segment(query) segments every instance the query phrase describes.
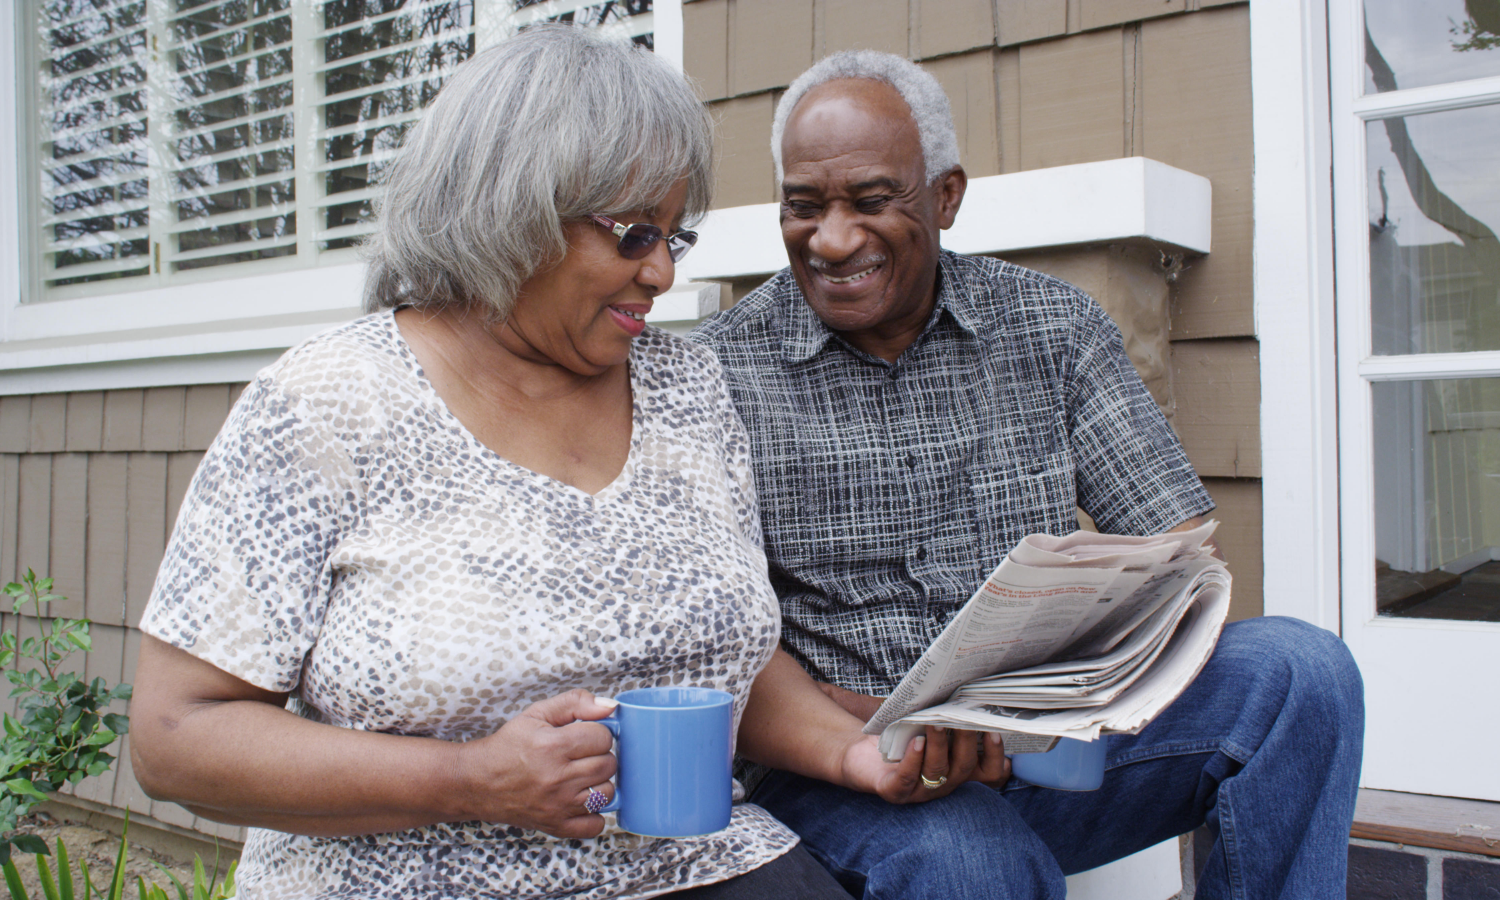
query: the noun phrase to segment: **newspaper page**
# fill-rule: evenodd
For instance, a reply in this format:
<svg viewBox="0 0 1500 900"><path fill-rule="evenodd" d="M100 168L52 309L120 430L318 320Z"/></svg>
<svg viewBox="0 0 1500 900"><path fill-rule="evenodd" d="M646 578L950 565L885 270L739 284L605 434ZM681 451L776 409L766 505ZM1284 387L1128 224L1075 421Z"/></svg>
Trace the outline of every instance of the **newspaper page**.
<svg viewBox="0 0 1500 900"><path fill-rule="evenodd" d="M1100 728L1117 729L1114 715L1080 717L1078 708L1139 707L1138 684L1181 685L1161 704L1148 704L1158 711L1189 683L1209 654L1227 611L1229 578L1222 565L1202 546L1217 525L1210 523L1189 532L1143 537L1109 536L1080 531L1063 538L1031 535L1012 550L897 687L866 726L865 733L880 734L899 720L906 720L882 740L882 746L905 747L900 733L916 733L921 724L944 724L933 716L959 716L951 725L1008 732L1007 751L1024 752L1019 734L1055 735L1078 730L1096 736ZM1194 641L1179 640L1188 620L1206 622ZM1154 666L1176 673L1167 680L1149 677ZM1189 645L1203 653L1195 664L1180 648Z"/></svg>

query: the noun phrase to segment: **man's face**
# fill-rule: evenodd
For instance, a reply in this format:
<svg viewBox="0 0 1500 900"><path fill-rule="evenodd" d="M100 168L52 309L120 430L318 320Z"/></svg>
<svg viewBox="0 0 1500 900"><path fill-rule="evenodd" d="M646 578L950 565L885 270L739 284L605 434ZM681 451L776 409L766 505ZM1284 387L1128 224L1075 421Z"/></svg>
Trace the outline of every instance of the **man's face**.
<svg viewBox="0 0 1500 900"><path fill-rule="evenodd" d="M933 307L939 248L939 231L952 225L967 181L960 167L928 185L917 128L901 95L885 82L845 78L820 85L805 96L793 112L784 131L781 226L793 273L810 306L823 322L864 351L893 361L920 333Z"/></svg>

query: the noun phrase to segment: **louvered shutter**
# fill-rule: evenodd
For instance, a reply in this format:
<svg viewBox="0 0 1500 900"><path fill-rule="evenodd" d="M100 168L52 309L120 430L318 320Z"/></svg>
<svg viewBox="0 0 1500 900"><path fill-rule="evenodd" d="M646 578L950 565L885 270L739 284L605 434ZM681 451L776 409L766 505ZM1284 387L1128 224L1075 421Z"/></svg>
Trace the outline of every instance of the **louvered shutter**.
<svg viewBox="0 0 1500 900"><path fill-rule="evenodd" d="M41 274L46 296L74 296L144 286L315 264L320 254L346 252L371 230L382 177L410 126L455 68L479 47L538 21L567 21L602 27L649 48L653 44L651 1L504 0L44 0L40 5Z"/></svg>
<svg viewBox="0 0 1500 900"><path fill-rule="evenodd" d="M149 232L150 151L147 128L147 34L145 1L72 0L49 3L43 8L37 32L42 60L39 89L40 147L40 265L42 282L49 286L134 278L148 274L151 262Z"/></svg>

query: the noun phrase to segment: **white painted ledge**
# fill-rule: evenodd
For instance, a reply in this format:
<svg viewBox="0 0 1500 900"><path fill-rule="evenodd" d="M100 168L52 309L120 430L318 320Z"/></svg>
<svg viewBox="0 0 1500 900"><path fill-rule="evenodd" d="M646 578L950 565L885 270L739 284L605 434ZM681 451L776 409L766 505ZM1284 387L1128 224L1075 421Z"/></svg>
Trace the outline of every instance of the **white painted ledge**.
<svg viewBox="0 0 1500 900"><path fill-rule="evenodd" d="M1138 240L1160 244L1166 249L1208 254L1211 247L1211 187L1209 179L1141 156L972 179L954 226L942 234L943 247L961 253L990 253ZM778 271L789 262L780 237L778 204L772 203L713 210L699 227L700 242L679 267L679 279L708 280L758 276Z"/></svg>
<svg viewBox="0 0 1500 900"><path fill-rule="evenodd" d="M94 297L10 306L5 312L0 343L0 395L247 380L287 348L324 329L359 315L363 265L346 263ZM954 227L943 234L944 247L967 254L1143 240L1173 250L1206 253L1210 250L1211 189L1207 178L1138 157L973 179ZM713 210L700 227L700 243L678 268L675 288L658 298L648 320L679 331L719 309L720 285L695 283L771 274L787 264L774 203Z"/></svg>
<svg viewBox="0 0 1500 900"><path fill-rule="evenodd" d="M1103 866L1067 877L1067 900L1173 900L1183 889L1178 839L1174 838Z"/></svg>

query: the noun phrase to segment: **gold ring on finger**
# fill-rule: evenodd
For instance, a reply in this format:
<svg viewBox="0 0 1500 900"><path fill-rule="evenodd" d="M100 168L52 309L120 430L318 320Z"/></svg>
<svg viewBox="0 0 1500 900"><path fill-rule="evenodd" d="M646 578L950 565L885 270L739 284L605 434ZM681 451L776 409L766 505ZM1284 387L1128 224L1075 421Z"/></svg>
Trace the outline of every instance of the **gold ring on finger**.
<svg viewBox="0 0 1500 900"><path fill-rule="evenodd" d="M945 785L948 779L946 775L940 776L936 779L931 779L922 774L921 779L922 784L930 790L935 790Z"/></svg>

